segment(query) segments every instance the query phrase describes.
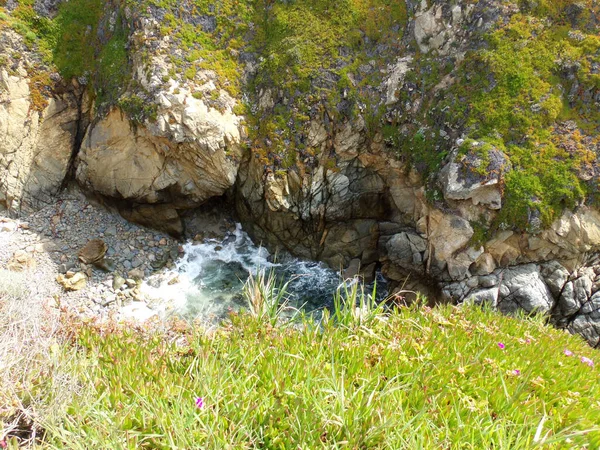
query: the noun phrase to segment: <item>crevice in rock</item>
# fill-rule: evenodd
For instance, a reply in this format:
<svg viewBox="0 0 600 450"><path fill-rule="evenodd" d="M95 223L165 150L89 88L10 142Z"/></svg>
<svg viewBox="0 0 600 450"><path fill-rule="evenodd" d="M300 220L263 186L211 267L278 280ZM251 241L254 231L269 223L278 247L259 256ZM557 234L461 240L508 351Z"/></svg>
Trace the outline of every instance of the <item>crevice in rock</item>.
<svg viewBox="0 0 600 450"><path fill-rule="evenodd" d="M86 87L76 87L73 92L72 95L76 97L77 112L76 127L76 131L66 172L60 187L61 191L65 189L70 182L75 180L76 168L76 160L79 153L86 133L90 122L89 111L84 111L84 102L86 102Z"/></svg>

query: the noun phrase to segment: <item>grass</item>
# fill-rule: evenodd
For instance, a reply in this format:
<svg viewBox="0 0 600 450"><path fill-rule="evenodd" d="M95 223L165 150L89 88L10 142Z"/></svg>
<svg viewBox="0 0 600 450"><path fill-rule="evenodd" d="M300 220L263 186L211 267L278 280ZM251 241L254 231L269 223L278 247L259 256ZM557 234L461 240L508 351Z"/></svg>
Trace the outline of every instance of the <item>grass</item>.
<svg viewBox="0 0 600 450"><path fill-rule="evenodd" d="M596 358L597 354L580 339L547 327L543 318L507 317L474 306L429 308L419 304L386 312L371 303L368 296L351 286L337 294L336 308L319 323L301 315L295 323L269 320L278 315L234 314L229 322L211 329L173 323L169 332L146 331L116 324L67 324L69 338L58 347L56 365L69 368L68 376L78 380L79 394L66 396L68 406L39 423L45 432L38 448L101 449L140 448L164 449L187 448L303 448L461 449L596 448L600 443L600 386L596 383L597 369L581 362L580 357ZM32 390L45 393L38 401L44 402L60 396L60 388L50 386L54 368L46 376L29 381ZM268 285L269 276L255 279L254 284ZM203 397L204 407L196 408L196 397ZM284 288L274 293L279 298ZM567 357L566 348L575 354Z"/></svg>
<svg viewBox="0 0 600 450"><path fill-rule="evenodd" d="M66 368L71 358L67 353L63 353L58 345L58 332L60 321L57 311L41 306L39 297L27 287L30 281L25 274L0 270L0 442L7 441L6 435L12 436L13 448L17 448L16 441L24 444L31 443L44 434L40 425L53 417L64 415L63 406L70 398L76 387Z"/></svg>

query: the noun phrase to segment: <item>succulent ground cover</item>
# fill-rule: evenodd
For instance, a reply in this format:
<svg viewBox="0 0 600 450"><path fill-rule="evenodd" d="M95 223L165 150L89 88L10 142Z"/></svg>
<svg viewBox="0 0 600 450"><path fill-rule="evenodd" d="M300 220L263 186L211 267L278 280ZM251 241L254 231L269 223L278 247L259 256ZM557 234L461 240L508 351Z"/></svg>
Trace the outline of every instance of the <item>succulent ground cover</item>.
<svg viewBox="0 0 600 450"><path fill-rule="evenodd" d="M8 413L28 412L29 427L36 429L39 448L455 448L592 448L600 444L600 402L595 352L577 338L545 326L543 318L509 318L475 306L429 308L422 304L384 311L355 288L336 294L335 309L319 323L298 314L293 322L273 320L282 308L271 308L282 293L269 277L257 278L246 291L251 313L232 316L230 321L212 329L173 322L167 332L109 324L76 324L65 322L46 359L41 358L21 372L21 381L12 393L16 407L2 410L5 427L0 439L16 448L17 430L8 428ZM43 363L44 377L35 369ZM60 373L63 385L56 382L55 375Z"/></svg>

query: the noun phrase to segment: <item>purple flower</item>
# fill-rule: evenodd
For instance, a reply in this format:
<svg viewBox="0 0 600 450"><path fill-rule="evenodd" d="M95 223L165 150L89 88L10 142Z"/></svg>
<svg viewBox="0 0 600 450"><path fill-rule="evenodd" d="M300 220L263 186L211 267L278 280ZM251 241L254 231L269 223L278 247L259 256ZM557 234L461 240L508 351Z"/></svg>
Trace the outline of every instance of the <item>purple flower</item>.
<svg viewBox="0 0 600 450"><path fill-rule="evenodd" d="M204 406L204 402L202 397L197 397L195 401L196 407L200 409L202 409Z"/></svg>
<svg viewBox="0 0 600 450"><path fill-rule="evenodd" d="M528 344L532 343L531 342L531 341L528 337L528 340L527 338L525 342Z"/></svg>
<svg viewBox="0 0 600 450"><path fill-rule="evenodd" d="M573 352L567 349L565 349L564 352L565 355L569 357L573 356L574 355Z"/></svg>
<svg viewBox="0 0 600 450"><path fill-rule="evenodd" d="M504 344L501 342L499 342L498 345L499 348L503 350L505 349L505 344Z"/></svg>
<svg viewBox="0 0 600 450"><path fill-rule="evenodd" d="M594 362L590 359L586 357L581 357L581 362L588 365L588 366L593 367L594 367Z"/></svg>
<svg viewBox="0 0 600 450"><path fill-rule="evenodd" d="M521 372L519 369L515 369L514 368L513 373L515 376L519 376Z"/></svg>

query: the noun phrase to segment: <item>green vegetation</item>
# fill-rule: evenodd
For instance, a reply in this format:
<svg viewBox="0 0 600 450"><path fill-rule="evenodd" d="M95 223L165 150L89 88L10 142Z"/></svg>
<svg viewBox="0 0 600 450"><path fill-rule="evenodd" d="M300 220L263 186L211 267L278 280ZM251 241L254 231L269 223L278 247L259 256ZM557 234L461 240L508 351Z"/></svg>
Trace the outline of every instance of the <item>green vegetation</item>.
<svg viewBox="0 0 600 450"><path fill-rule="evenodd" d="M102 0L71 0L60 4L57 15L53 20L40 16L33 8L34 0L21 1L10 16L0 11L0 27L8 25L23 36L30 47L35 48L42 57L42 63L28 69L33 76L39 78L46 72L55 67L65 79L78 78L88 80L91 92L95 94L98 105L114 103L127 84L129 67L127 49L128 30L119 9L115 24L108 29L103 20L106 13L106 3ZM34 109L41 110L45 105L45 100L34 98ZM45 75L48 84L36 89L36 97L43 96L43 92L50 84L49 78Z"/></svg>
<svg viewBox="0 0 600 450"><path fill-rule="evenodd" d="M156 120L158 106L155 104L146 102L140 97L134 94L130 96L122 96L117 103L121 110L125 112L132 123L139 125L143 124L146 119L152 120L152 121Z"/></svg>
<svg viewBox="0 0 600 450"><path fill-rule="evenodd" d="M161 28L161 35L173 37L178 43L177 47L185 51L185 61L177 61L176 71L191 81L199 69L208 69L217 73L219 86L235 97L241 97L241 78L243 70L238 61L238 53L247 43L249 28L254 16L254 0L223 0L216 2L205 0L187 0L183 1L173 0L128 0L129 5L138 9L143 13L146 4L161 9L164 13L164 19ZM206 20L205 25L199 25L197 21L202 18Z"/></svg>
<svg viewBox="0 0 600 450"><path fill-rule="evenodd" d="M11 411L31 407L30 417L39 418L44 435L39 448L371 448L413 449L418 448L489 448L508 449L597 447L600 441L597 371L591 360L597 355L578 338L546 327L543 318L509 318L474 306L429 308L419 304L386 312L355 287L336 293L335 309L318 324L303 315L295 322L276 320L282 309L270 307L286 293L263 276L248 286L247 294L256 298L250 314L232 315L230 321L211 331L174 322L167 333L107 324L100 325L64 323L63 332L70 339L50 346L49 361L27 361L30 378L24 377L16 390L16 406L0 412L3 421ZM44 377L34 367L44 362ZM198 408L196 398L203 398Z"/></svg>
<svg viewBox="0 0 600 450"><path fill-rule="evenodd" d="M589 63L594 56L600 61L600 37L588 34L581 40L570 38L566 32L572 27L559 26L557 17L551 24L535 17L515 15L508 25L490 35L490 49L471 56L469 63L478 68L467 72L471 79L470 115L468 122L474 129L471 136L477 139L502 141L502 147L513 163L514 169L506 178L505 205L499 218L499 224L513 224L522 229L528 228L528 217L537 210L543 224L547 226L565 207L572 208L585 198L586 187L576 174L588 156L583 152L571 153L557 146L553 134L553 128L563 109L563 95L559 85L565 81L560 78L557 58L580 63L582 85L589 84ZM578 118L585 128L587 117L582 115ZM600 116L595 115L591 120L596 121ZM481 70L482 64L490 70Z"/></svg>
<svg viewBox="0 0 600 450"><path fill-rule="evenodd" d="M398 103L388 108L381 104L380 85L387 66L409 50L403 38L408 15L404 1L380 0L307 0L302 1L264 0L123 0L112 6L117 19L108 17L104 0L72 0L62 3L54 20L41 17L33 10L33 0L24 0L9 15L0 7L0 27L10 27L23 35L27 44L39 50L43 64L56 67L65 78L87 79L100 109L120 103L137 123L156 115L145 107L143 89L131 83L129 49L131 22L146 14L161 18L160 34L170 37L171 49L183 50L169 55L173 66L163 82L172 77L194 81L206 68L215 72L217 85L238 100L235 111L246 116L252 150L277 173L309 163L336 165L329 138L325 151L311 147L306 138L311 118L323 123L330 138L336 124L362 115L368 139L381 134L395 155L423 174L433 199L436 176L452 145L442 130L465 130L468 138L504 151L514 168L504 179L504 206L492 227L535 231L550 224L565 208L600 201L597 180L583 181L580 174L596 161L587 139L597 135L600 112L594 99L600 89L600 38L594 16L600 12L596 2L571 0L549 1L512 0L522 9L482 36L472 35L478 49L466 53L464 61L414 51L413 69L407 72L405 81L415 88L398 91ZM48 89L39 78L33 85L35 109L43 109ZM573 133L557 132L557 123L573 119L580 130ZM198 91L193 95L219 108L219 90L207 96ZM454 82L436 92L441 80L451 74ZM247 61L255 68L254 75L242 79ZM126 19L123 12L126 7L136 11L137 17ZM128 88L137 94L120 98ZM408 112L416 104L420 113ZM30 73L41 72L38 65Z"/></svg>
<svg viewBox="0 0 600 450"><path fill-rule="evenodd" d="M298 161L297 152L304 156L316 156L316 149L309 149L297 138L306 131L310 117L322 118L326 116L333 122L355 117L359 104L365 104L367 108L379 101L372 99L368 87L378 86L381 80L381 70L397 54L407 18L405 1L375 0L310 0L287 2L279 1L257 7L257 13L263 14L256 20L257 30L252 45L263 59L249 90L256 94L270 90L274 101L285 100L286 105L259 112L249 118L253 149L262 155L271 154L271 161L280 166L285 161ZM379 128L381 111L364 115L368 120L373 116L375 128ZM368 63L377 64L373 68Z"/></svg>
<svg viewBox="0 0 600 450"><path fill-rule="evenodd" d="M468 137L483 144L478 151L494 147L504 152L510 159L513 169L505 178L503 207L492 228L512 228L535 231L550 224L565 208L572 208L583 202L593 202L598 188L594 181L582 181L580 171L589 167L596 157L581 141L597 135L600 113L593 99L600 87L600 75L592 68L600 62L600 38L592 15L600 12L595 2L556 1L523 1L518 2L523 9L484 37L486 45L480 50L468 52L464 62L456 69L457 81L441 95L429 95L420 125L407 125L411 131L407 134L394 136L393 130L388 131L387 142L397 143L398 154L420 171L433 187L436 175L447 154L448 144L437 134L442 124L468 131ZM429 94L450 70L447 66L439 67L435 56L426 56L416 61L416 71L407 75L407 81L416 84L418 90ZM580 130L568 133L558 127L557 122L574 120ZM411 102L409 93L401 93L401 101Z"/></svg>

